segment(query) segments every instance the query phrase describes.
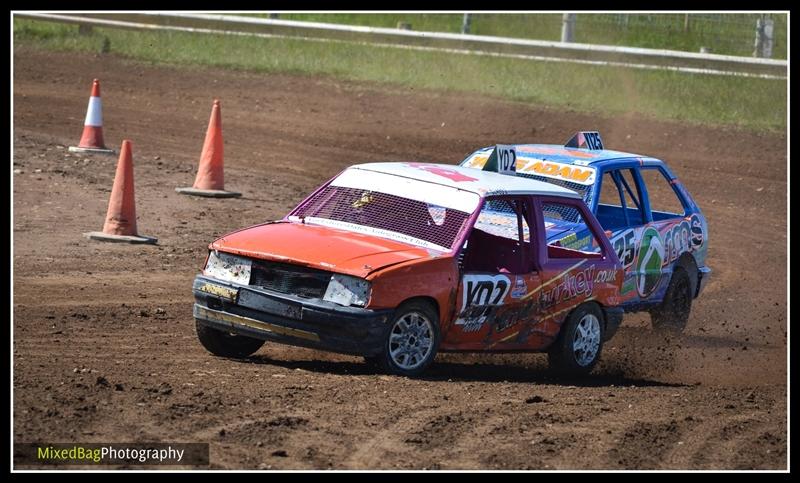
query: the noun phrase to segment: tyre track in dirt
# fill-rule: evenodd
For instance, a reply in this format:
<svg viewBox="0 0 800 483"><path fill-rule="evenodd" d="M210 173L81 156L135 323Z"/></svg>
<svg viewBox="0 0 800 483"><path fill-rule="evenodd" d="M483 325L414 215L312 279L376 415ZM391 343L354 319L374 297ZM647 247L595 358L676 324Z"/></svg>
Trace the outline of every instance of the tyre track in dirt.
<svg viewBox="0 0 800 483"><path fill-rule="evenodd" d="M713 127L690 126L625 116L614 118L551 110L467 94L408 90L333 79L146 65L109 56L46 53L15 49L14 66L14 213L14 428L14 441L209 441L214 468L626 468L784 468L786 463L786 137ZM377 374L356 358L268 344L245 362L211 357L196 343L191 312L191 280L205 258L207 244L216 236L240 227L280 217L315 187L351 163L388 160L457 162L477 147L505 140L557 142L588 126L600 130L607 145L666 159L708 215L711 231L710 264L715 271L706 293L696 302L686 335L670 341L651 333L646 315L632 315L606 347L595 377L581 381L560 381L547 374L543 355L441 355L424 379L410 380ZM105 139L116 148L123 137L133 139L139 232L160 238L158 246L138 247L91 243L80 233L101 228L116 161L114 157L72 155L65 148L78 140L92 77L103 81ZM242 200L200 200L177 195L173 188L192 184L212 99L222 99L227 186L244 193ZM748 227L767 227L769 238Z"/></svg>

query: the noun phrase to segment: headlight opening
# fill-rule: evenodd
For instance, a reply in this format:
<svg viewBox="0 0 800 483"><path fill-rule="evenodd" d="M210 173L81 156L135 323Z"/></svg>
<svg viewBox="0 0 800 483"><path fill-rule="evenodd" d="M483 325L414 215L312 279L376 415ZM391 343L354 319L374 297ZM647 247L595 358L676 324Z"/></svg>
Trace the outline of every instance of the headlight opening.
<svg viewBox="0 0 800 483"><path fill-rule="evenodd" d="M203 272L206 276L212 277L220 280L232 282L244 285L249 284L252 264L250 260L245 258L214 250L211 250L209 254L207 263Z"/></svg>
<svg viewBox="0 0 800 483"><path fill-rule="evenodd" d="M333 274L331 278L324 296L323 300L336 303L345 306L358 306L362 307L366 305L369 299L370 293L370 283L366 280L360 278L338 274Z"/></svg>

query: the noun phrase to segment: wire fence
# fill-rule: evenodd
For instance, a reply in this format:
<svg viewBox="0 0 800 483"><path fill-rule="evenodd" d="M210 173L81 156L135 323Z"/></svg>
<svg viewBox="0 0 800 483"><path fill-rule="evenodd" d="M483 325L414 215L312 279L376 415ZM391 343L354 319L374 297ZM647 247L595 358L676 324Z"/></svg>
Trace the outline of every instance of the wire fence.
<svg viewBox="0 0 800 483"><path fill-rule="evenodd" d="M580 42L713 53L729 55L786 58L786 15L765 14L576 14L575 25L575 41ZM766 25L772 25L771 33L763 31ZM766 52L769 42L772 46Z"/></svg>
<svg viewBox="0 0 800 483"><path fill-rule="evenodd" d="M300 20L429 31L471 34L554 41L565 40L582 43L713 53L717 54L787 59L787 15L780 13L757 13L739 14L719 13L589 14L575 13L567 21L563 13L532 14L518 13L494 14L429 14L407 13L378 14L298 13L265 13L258 16L291 20ZM570 39L564 39L565 29L569 29Z"/></svg>
<svg viewBox="0 0 800 483"><path fill-rule="evenodd" d="M775 20L765 15L755 18L758 27L754 42L754 58L735 52L720 52L701 45L699 52L677 50L679 45L651 24L648 28L636 27L641 19L624 14L580 18L575 14L505 14L475 18L480 31L459 33L472 27L472 14L380 14L278 14L270 13L241 15L162 12L126 13L105 13L86 15L71 15L25 12L14 15L56 22L77 23L86 34L85 24L125 29L147 29L269 37L299 38L321 42L368 43L375 46L489 56L624 67L653 70L666 70L700 74L786 79L787 60L773 57L775 30ZM683 35L701 30L689 16L684 15ZM711 36L715 39L729 39L728 46L741 44L741 33ZM547 30L557 31L559 16L562 25L559 39L546 38ZM502 19L502 31L489 29L488 20ZM719 13L717 25L731 26L729 20ZM402 18L394 28L385 28L386 24ZM634 32L628 37L620 37L619 32ZM656 14L650 19L667 20ZM668 25L671 32L677 30L673 23ZM778 42L778 57L784 51ZM412 25L423 27L413 32ZM617 36L609 39L608 32L612 32ZM649 32L650 37L642 35L642 31ZM458 25L452 25L452 20L459 20ZM779 38L782 30L777 28Z"/></svg>

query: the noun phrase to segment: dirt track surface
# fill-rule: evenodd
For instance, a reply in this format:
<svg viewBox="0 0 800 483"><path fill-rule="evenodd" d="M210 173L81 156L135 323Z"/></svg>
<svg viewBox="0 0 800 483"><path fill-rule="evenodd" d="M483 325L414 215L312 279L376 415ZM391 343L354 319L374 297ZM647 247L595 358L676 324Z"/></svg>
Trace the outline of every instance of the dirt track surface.
<svg viewBox="0 0 800 483"><path fill-rule="evenodd" d="M18 49L14 56L13 262L14 436L15 442L210 442L212 468L312 469L409 468L586 469L786 469L786 406L786 137L651 121L626 115L615 119L561 112L470 95L404 90L318 78L154 66L101 56L43 53ZM200 346L193 331L191 282L204 260L208 241L231 230L282 216L315 187L348 165L368 161L458 162L475 148L500 142L561 142L580 129L599 129L607 146L666 159L709 217L712 282L695 305L685 336L670 340L653 335L647 316L630 316L607 346L593 378L562 382L547 375L545 355L440 355L425 379L412 380L375 373L358 358L270 344L246 361L214 358ZM139 233L160 238L157 247L93 243L80 234L102 228L117 157L69 154L66 147L79 141L92 77L101 78L106 142L118 149L123 137L133 141ZM245 193L237 200L198 199L179 195L173 189L193 182L213 97L221 99L225 141L226 187Z"/></svg>

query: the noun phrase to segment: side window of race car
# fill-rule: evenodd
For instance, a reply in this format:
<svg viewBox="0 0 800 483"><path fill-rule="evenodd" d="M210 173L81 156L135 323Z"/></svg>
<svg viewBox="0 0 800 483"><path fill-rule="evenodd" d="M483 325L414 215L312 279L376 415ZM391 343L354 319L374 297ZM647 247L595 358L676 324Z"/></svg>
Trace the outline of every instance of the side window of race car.
<svg viewBox="0 0 800 483"><path fill-rule="evenodd" d="M647 189L651 212L654 221L661 219L674 217L685 216L686 211L673 186L662 171L658 167L640 169L641 176L645 183Z"/></svg>
<svg viewBox="0 0 800 483"><path fill-rule="evenodd" d="M548 257L552 259L569 258L602 258L602 246L580 209L573 204L553 202L543 202L542 207L542 214L546 225L551 224L547 231L554 231L559 234L555 237L548 237Z"/></svg>
<svg viewBox="0 0 800 483"><path fill-rule="evenodd" d="M644 207L642 201L642 195L634 178L634 174L632 169L622 169L618 171L619 175L619 179L626 202L629 218L629 222L632 226L644 224L646 221L644 215Z"/></svg>
<svg viewBox="0 0 800 483"><path fill-rule="evenodd" d="M520 274L532 271L531 233L528 222L529 217L528 206L524 198L501 197L487 199L477 219L466 244L465 255L462 264L464 270L468 272L486 272Z"/></svg>
<svg viewBox="0 0 800 483"><path fill-rule="evenodd" d="M622 228L641 225L645 223L643 205L641 201L641 194L636 183L631 169L608 170L603 176L600 188L600 196L597 208L597 217L604 229L612 230Z"/></svg>

